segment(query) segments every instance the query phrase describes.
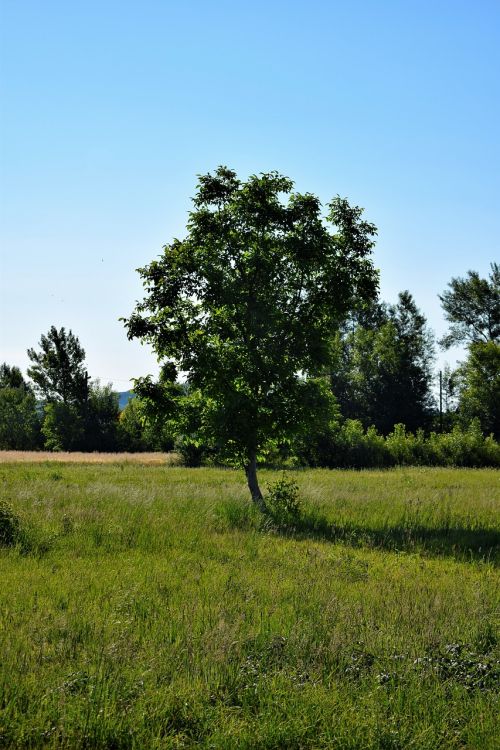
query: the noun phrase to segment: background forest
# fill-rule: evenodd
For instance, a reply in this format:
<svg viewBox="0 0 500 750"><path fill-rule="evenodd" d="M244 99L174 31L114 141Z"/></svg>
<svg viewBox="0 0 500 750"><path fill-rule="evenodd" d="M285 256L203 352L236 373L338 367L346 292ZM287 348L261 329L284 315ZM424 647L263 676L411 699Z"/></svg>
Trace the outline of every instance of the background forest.
<svg viewBox="0 0 500 750"><path fill-rule="evenodd" d="M390 466L396 464L473 465L500 465L500 302L500 266L493 262L487 279L470 270L465 278L453 278L440 299L450 332L437 344L443 348L458 344L465 346L466 358L455 370L434 371L436 340L410 292L402 291L395 305L377 301L351 314L329 344L330 364L318 377L334 396L332 412L303 438L269 440L259 456L260 463L336 467ZM202 435L203 398L197 393L189 393L189 384L178 381L176 388L187 398L188 408L174 417L158 407L143 389L143 397L133 395L124 408L120 409L119 394L110 387L88 377L84 350L75 334L53 326L28 353L32 364L25 377L19 368L5 363L0 367L0 448L4 450L99 451L179 451L188 466L221 462L220 445Z"/></svg>

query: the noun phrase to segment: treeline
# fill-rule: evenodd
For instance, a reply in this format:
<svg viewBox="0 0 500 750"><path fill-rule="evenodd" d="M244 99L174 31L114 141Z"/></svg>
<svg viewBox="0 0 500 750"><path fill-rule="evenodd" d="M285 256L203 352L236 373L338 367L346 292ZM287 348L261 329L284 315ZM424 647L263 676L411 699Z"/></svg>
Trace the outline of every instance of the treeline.
<svg viewBox="0 0 500 750"><path fill-rule="evenodd" d="M139 400L132 399L123 411L119 409L119 395L110 384L103 385L97 380L90 380L85 365L85 352L74 332L52 327L46 335L42 335L39 344L40 350L28 349L28 355L33 364L27 371L29 380L25 379L20 369L5 363L0 366L0 450L96 451L108 452L121 451L167 451L173 449L173 440L158 424L154 424L144 415L144 407Z"/></svg>
<svg viewBox="0 0 500 750"><path fill-rule="evenodd" d="M317 385L333 394L335 407L325 420L306 435L282 445L269 441L259 456L264 462L333 467L389 466L399 464L486 466L500 464L500 304L500 266L494 262L487 280L472 271L464 279L453 279L440 299L451 329L438 344L445 349L454 344L466 345L467 358L453 371L447 368L440 375L440 389L436 389L434 336L409 291L402 292L394 305L377 302L358 310L342 326L329 343L331 353L329 369L316 374ZM27 350L31 363L26 380L18 368L3 364L0 368L0 449L29 449L103 451L179 450L188 465L220 461L221 449L216 435L210 440L202 425L209 404L186 384L175 384L184 405L182 414L172 412L176 394L166 396L160 385L143 379L142 398L133 398L121 412L117 394L110 386L89 378L85 365L85 353L74 333L52 327L40 340L38 349Z"/></svg>

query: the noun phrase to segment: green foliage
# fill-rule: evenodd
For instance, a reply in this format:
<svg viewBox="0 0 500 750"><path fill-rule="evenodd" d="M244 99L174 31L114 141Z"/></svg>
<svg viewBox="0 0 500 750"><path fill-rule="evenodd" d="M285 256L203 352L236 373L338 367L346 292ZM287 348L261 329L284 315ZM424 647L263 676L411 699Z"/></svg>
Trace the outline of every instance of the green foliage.
<svg viewBox="0 0 500 750"><path fill-rule="evenodd" d="M281 478L267 486L266 505L269 514L273 521L280 527L294 527L300 520L302 512L302 503L300 498L298 485L294 479L284 473Z"/></svg>
<svg viewBox="0 0 500 750"><path fill-rule="evenodd" d="M478 419L484 432L493 434L496 439L500 439L500 266L496 263L491 263L491 272L488 279L481 279L477 272L469 271L466 279L452 279L449 285L450 290L444 292L440 298L447 319L451 324L449 333L442 339L441 344L446 348L454 344L467 343L468 353L466 361L460 365L453 374L452 379L458 400L457 413L462 425L467 424L473 419Z"/></svg>
<svg viewBox="0 0 500 750"><path fill-rule="evenodd" d="M433 337L427 326L425 318L418 309L410 293L406 291L400 293L398 302L395 306L375 305L354 316L342 332L337 333L333 341L330 371L331 386L343 417L361 420L365 426L373 425L384 434L389 433L395 423L403 422L411 431L428 426L434 409L434 403L431 390L434 352Z"/></svg>
<svg viewBox="0 0 500 750"><path fill-rule="evenodd" d="M484 437L478 420L474 420L465 429L457 425L448 433L431 433L428 440L427 463L431 465L478 467L485 466L493 466L500 467L500 444L490 436Z"/></svg>
<svg viewBox="0 0 500 750"><path fill-rule="evenodd" d="M88 376L84 367L85 353L78 340L71 330L67 332L64 327L58 330L53 325L46 335L42 335L39 344L41 351L37 352L32 348L28 350L28 355L33 364L28 370L29 377L34 381L36 389L45 401L50 402L61 401L65 404L80 405L86 402L88 397Z"/></svg>
<svg viewBox="0 0 500 750"><path fill-rule="evenodd" d="M44 417L41 430L44 437L44 445L47 450L56 451L63 451L82 450L85 443L85 425L84 418L79 408L73 404L64 403L63 401L55 401L46 404L44 408Z"/></svg>
<svg viewBox="0 0 500 750"><path fill-rule="evenodd" d="M120 448L118 425L119 416L118 395L109 384L102 386L98 381L90 383L87 401L83 403L66 403L60 400L45 404L42 430L45 440L45 448L54 451L115 451Z"/></svg>
<svg viewBox="0 0 500 750"><path fill-rule="evenodd" d="M440 297L445 316L450 323L450 332L439 342L446 348L461 343L494 342L499 343L500 339L500 267L498 263L491 263L491 272L488 279L482 279L476 271L469 271L466 278L453 278L449 284L450 289L445 291Z"/></svg>
<svg viewBox="0 0 500 750"><path fill-rule="evenodd" d="M374 298L378 280L369 257L376 228L362 219L362 209L351 207L345 199L335 198L328 206L327 221L332 229L325 225L319 200L314 195L293 193L293 182L275 172L252 177L242 183L231 170L220 166L217 172L200 177L186 238L165 246L162 257L140 270L147 295L126 322L129 338L139 338L151 344L159 359L165 362L163 390L145 384L165 407L165 419L174 418L175 406L181 410L180 421L186 421L182 400L201 399L200 442L216 442L219 450L249 468L249 486L255 479L255 457L267 440L285 441L318 419L318 411L302 408L308 397L309 381L329 360L329 340L348 311L359 301ZM169 385L180 371L188 374L189 394L172 394Z"/></svg>
<svg viewBox="0 0 500 750"><path fill-rule="evenodd" d="M119 400L118 394L113 390L111 384L101 385L99 381L95 381L90 384L88 400L83 411L84 429L84 437L83 441L85 449L93 451L115 451L118 446L118 438Z"/></svg>
<svg viewBox="0 0 500 750"><path fill-rule="evenodd" d="M377 431L375 427L371 426L365 431L361 423L357 420L346 420L335 436L331 453L333 461L331 465L348 466L353 468L382 467L393 463L387 450L384 439Z"/></svg>
<svg viewBox="0 0 500 750"><path fill-rule="evenodd" d="M191 408L191 399L181 400L184 390L180 385L173 383L161 373L159 383L153 383L150 377L136 379L134 389L135 396L120 413L119 424L119 442L122 450L137 451L172 451L174 447L182 453L181 447L187 430L196 431L196 425L199 408ZM192 435L192 440L196 442L196 436Z"/></svg>
<svg viewBox="0 0 500 750"><path fill-rule="evenodd" d="M33 393L21 387L1 387L0 392L0 450L33 450L41 446L40 421L40 416Z"/></svg>
<svg viewBox="0 0 500 750"><path fill-rule="evenodd" d="M7 388L21 389L27 392L31 390L30 386L25 381L20 368L14 366L10 366L6 363L3 363L0 367L0 390Z"/></svg>
<svg viewBox="0 0 500 750"><path fill-rule="evenodd" d="M458 410L462 423L468 423L474 418L478 419L482 429L486 433L492 433L496 439L500 439L500 343L489 341L485 343L476 342L469 345L467 360L459 366L454 374L454 381L458 396Z"/></svg>
<svg viewBox="0 0 500 750"><path fill-rule="evenodd" d="M500 445L490 436L485 438L477 419L464 428L457 424L450 432L444 433L431 432L427 437L421 429L414 433L407 431L403 424L397 424L385 438L372 426L365 430L361 422L357 420L347 420L342 424L332 428L328 434L312 435L308 444L299 448L298 453L299 459L311 466L362 468L377 467L381 468L395 465L464 466L471 467L500 466Z"/></svg>
<svg viewBox="0 0 500 750"><path fill-rule="evenodd" d="M0 546L11 546L15 545L19 538L20 530L21 526L19 518L14 511L11 505L0 498Z"/></svg>
<svg viewBox="0 0 500 750"><path fill-rule="evenodd" d="M122 451L135 452L145 451L149 449L146 445L144 438L144 429L143 410L139 399L135 397L130 399L119 415L118 425L117 429L118 433L118 443Z"/></svg>

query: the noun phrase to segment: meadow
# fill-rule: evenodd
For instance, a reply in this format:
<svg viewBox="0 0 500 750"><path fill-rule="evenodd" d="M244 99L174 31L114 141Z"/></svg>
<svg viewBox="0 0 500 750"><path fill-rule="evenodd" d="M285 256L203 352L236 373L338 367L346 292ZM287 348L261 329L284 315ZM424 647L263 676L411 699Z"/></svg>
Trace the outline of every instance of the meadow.
<svg viewBox="0 0 500 750"><path fill-rule="evenodd" d="M0 548L0 748L246 748L422 749L498 747L498 695L500 668L498 643L500 471L490 470L409 468L380 471L294 470L303 500L303 513L295 528L280 528L262 519L249 502L242 472L215 468L189 469L167 464L135 464L116 455L113 462L22 462L6 457L0 464L0 500L9 503L22 526L17 542ZM279 472L261 471L262 486L279 478Z"/></svg>

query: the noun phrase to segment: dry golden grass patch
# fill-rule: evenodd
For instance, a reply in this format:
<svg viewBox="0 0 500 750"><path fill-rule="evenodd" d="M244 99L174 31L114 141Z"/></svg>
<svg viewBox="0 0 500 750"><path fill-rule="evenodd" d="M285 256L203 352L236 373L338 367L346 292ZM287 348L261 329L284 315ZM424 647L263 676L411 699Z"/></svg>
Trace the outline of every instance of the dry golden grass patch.
<svg viewBox="0 0 500 750"><path fill-rule="evenodd" d="M0 463L39 463L46 462L69 463L102 464L124 463L146 465L176 465L180 462L178 454L154 452L142 453L129 453L125 452L117 453L56 452L42 451L0 451Z"/></svg>

